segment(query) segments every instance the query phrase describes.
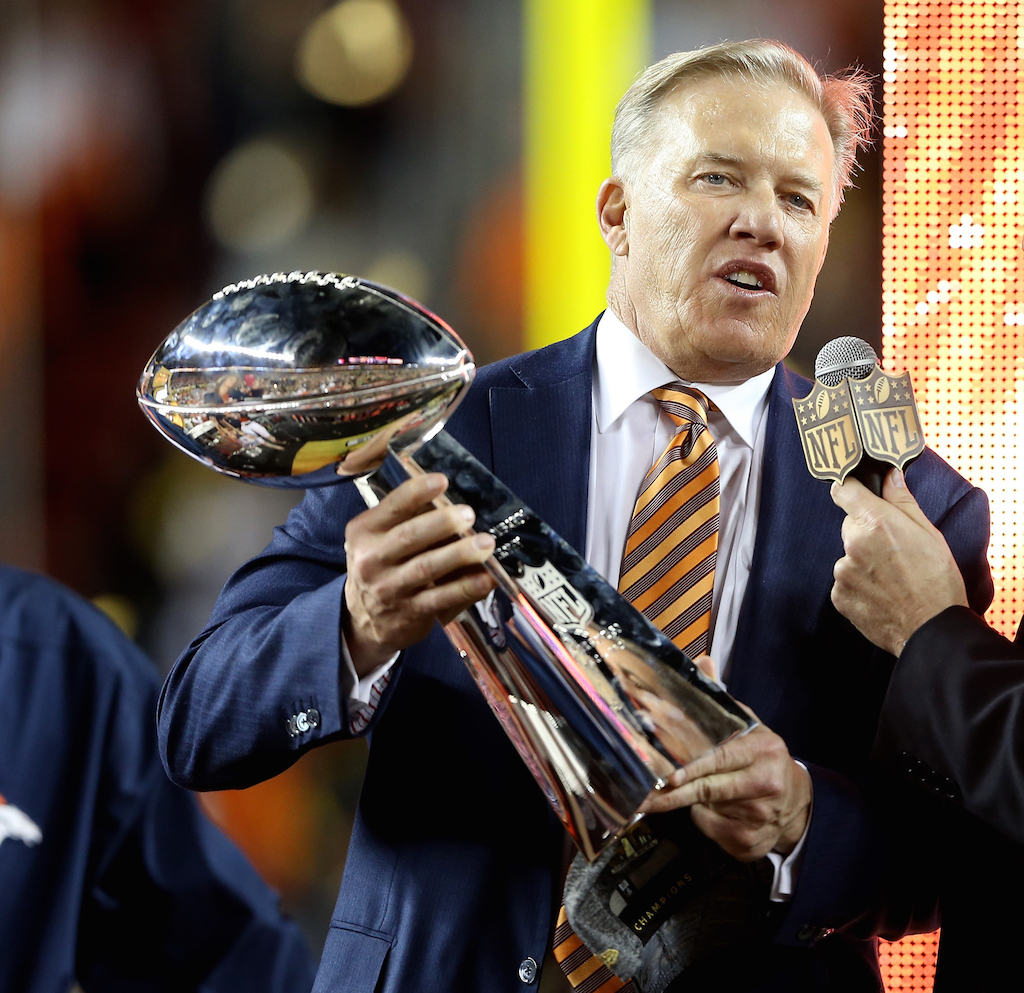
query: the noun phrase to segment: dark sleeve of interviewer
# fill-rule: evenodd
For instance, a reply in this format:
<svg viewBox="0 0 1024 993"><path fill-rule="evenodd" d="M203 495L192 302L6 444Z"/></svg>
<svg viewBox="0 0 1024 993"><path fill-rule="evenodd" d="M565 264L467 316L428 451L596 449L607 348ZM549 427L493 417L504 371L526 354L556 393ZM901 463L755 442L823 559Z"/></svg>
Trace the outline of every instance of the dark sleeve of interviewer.
<svg viewBox="0 0 1024 993"><path fill-rule="evenodd" d="M951 606L924 624L910 637L892 676L882 712L875 749L878 758L904 765L906 772L938 790L946 790L976 816L1019 843L1024 843L1024 644L1001 637L981 617L966 606Z"/></svg>

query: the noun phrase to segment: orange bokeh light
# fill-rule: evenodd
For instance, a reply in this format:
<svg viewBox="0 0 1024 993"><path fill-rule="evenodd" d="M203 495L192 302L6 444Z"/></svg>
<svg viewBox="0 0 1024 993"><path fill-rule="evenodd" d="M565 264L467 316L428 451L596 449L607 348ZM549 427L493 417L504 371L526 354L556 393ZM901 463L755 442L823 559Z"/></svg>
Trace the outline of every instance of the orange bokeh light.
<svg viewBox="0 0 1024 993"><path fill-rule="evenodd" d="M991 561L997 596L987 618L998 631L1011 636L1024 607L1024 561L1016 482L1015 441L1024 428L1024 353L1016 328L1024 325L1021 236L1024 231L1024 166L1021 155L1024 121L1019 105L1018 35L1023 29L1018 2L891 2L885 4L884 85L883 357L887 371L910 371L929 443L965 476L988 492L992 505ZM928 934L881 946L883 975L889 990L932 990L936 937Z"/></svg>

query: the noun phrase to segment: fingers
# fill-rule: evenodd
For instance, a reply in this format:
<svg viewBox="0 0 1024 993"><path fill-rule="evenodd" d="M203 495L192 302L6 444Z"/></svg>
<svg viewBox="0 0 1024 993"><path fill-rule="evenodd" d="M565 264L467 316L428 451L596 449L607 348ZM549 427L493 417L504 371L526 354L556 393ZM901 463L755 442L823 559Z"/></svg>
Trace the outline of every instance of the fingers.
<svg viewBox="0 0 1024 993"><path fill-rule="evenodd" d="M645 801L645 812L659 813L699 805L709 806L731 804L741 800L748 810L758 801L774 796L774 789L750 769L741 772L720 774L702 777L671 789L664 789L653 794ZM767 806L762 818L767 816Z"/></svg>
<svg viewBox="0 0 1024 993"><path fill-rule="evenodd" d="M897 507L917 524L932 532L938 532L921 509L916 500L906 485L905 476L899 469L893 469L887 476L883 484L882 496L890 504Z"/></svg>
<svg viewBox="0 0 1024 993"><path fill-rule="evenodd" d="M690 805L695 802L710 802L705 798L711 795L703 792L706 786L696 787L696 783L705 783L713 778L717 784L723 778L751 766L764 752L755 737L761 732L776 738L773 733L762 727L727 742L690 761L685 767L672 773L667 780L667 787L649 798L651 810L668 810Z"/></svg>
<svg viewBox="0 0 1024 993"><path fill-rule="evenodd" d="M858 480L849 475L843 483L833 482L830 488L830 495L834 503L849 515L859 515L867 508L871 507L873 502L880 502L880 498L876 497Z"/></svg>
<svg viewBox="0 0 1024 993"><path fill-rule="evenodd" d="M450 575L482 564L494 549L495 542L492 536L486 533L471 535L436 548L419 545L419 532L414 546L387 543L390 554L382 557L382 566L392 566L381 579L379 595L394 597L407 597L441 582ZM411 546L414 554L405 561L398 563L392 555L405 555ZM449 585L463 585L461 580ZM421 546L429 550L419 551Z"/></svg>
<svg viewBox="0 0 1024 993"><path fill-rule="evenodd" d="M883 483L882 497L875 496L857 478L849 477L841 484L833 482L830 491L833 502L858 523L867 523L873 520L883 520L887 512L886 505L897 508L917 524L930 531L936 531L906 485L905 476L899 469L893 468L887 475Z"/></svg>
<svg viewBox="0 0 1024 993"><path fill-rule="evenodd" d="M349 523L357 525L357 530L369 533L384 533L397 526L432 508L434 500L447 490L448 483L447 478L438 472L409 479L386 495L377 506L358 515Z"/></svg>
<svg viewBox="0 0 1024 993"><path fill-rule="evenodd" d="M494 543L490 535L483 534L449 546L443 544L467 533L476 518L472 508L460 503L437 508L432 502L447 489L447 479L438 473L409 480L387 495L377 506L353 518L346 529L346 553L350 572L361 574L409 563L422 555L424 559L404 571L401 592L430 583L454 570L480 563L489 555Z"/></svg>
<svg viewBox="0 0 1024 993"><path fill-rule="evenodd" d="M887 474L883 484L882 496L888 503L899 508L909 517L920 525L931 528L931 523L920 508L917 502L906 485L905 476L899 469L894 469Z"/></svg>
<svg viewBox="0 0 1024 993"><path fill-rule="evenodd" d="M677 775L670 778L668 787L648 797L642 809L656 814L688 806L699 829L735 857L744 860L757 858L771 850L792 851L806 824L811 794L810 779L805 769L792 759L783 739L762 725L745 735L733 739L687 765L684 779Z"/></svg>
<svg viewBox="0 0 1024 993"><path fill-rule="evenodd" d="M772 732L762 728L733 740L688 765L684 770L686 778L682 784L673 791L678 805L730 803L739 800L753 800L782 794L788 786L787 778L790 756L783 740ZM707 761L717 754L722 756L712 763Z"/></svg>
<svg viewBox="0 0 1024 993"><path fill-rule="evenodd" d="M708 776L734 771L748 766L754 757L747 740L758 732L755 730L746 735L732 739L694 759L679 771L679 782L690 782Z"/></svg>
<svg viewBox="0 0 1024 993"><path fill-rule="evenodd" d="M496 587L496 582L486 570L478 566L468 568L462 567L441 574L433 584L422 589L412 597L415 608L423 611L446 623L449 615L453 616L483 597ZM480 554L477 548L472 554Z"/></svg>
<svg viewBox="0 0 1024 993"><path fill-rule="evenodd" d="M357 673L364 674L389 656L425 637L435 620L446 622L494 588L495 582L481 566L493 550L495 541L489 533L469 534L475 516L472 509L464 505L434 506L434 502L447 488L447 479L438 473L408 480L385 497L379 505L352 519L346 529L345 551L347 562L343 632Z"/></svg>

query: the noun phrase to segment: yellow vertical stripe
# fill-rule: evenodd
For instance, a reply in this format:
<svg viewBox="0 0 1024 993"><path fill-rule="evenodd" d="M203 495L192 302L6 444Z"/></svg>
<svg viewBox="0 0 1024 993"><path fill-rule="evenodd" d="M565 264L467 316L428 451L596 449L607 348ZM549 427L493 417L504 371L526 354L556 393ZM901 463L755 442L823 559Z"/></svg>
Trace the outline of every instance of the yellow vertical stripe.
<svg viewBox="0 0 1024 993"><path fill-rule="evenodd" d="M604 305L611 258L599 234L594 207L598 186L610 173L609 143L614 106L648 59L650 0L525 0L524 51L525 263L525 346L532 349L566 337L587 325Z"/></svg>

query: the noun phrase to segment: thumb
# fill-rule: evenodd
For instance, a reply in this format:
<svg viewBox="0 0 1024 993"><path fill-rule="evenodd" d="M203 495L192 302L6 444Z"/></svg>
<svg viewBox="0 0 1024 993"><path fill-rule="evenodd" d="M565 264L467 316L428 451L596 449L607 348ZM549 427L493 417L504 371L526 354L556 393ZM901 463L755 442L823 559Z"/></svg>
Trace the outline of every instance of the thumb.
<svg viewBox="0 0 1024 993"><path fill-rule="evenodd" d="M693 660L698 669L707 677L713 681L717 681L717 669L716 664L712 658L706 654L702 654Z"/></svg>
<svg viewBox="0 0 1024 993"><path fill-rule="evenodd" d="M895 468L888 473L883 483L882 497L889 503L900 510L913 521L928 530L933 530L933 526L919 506L906 484L904 473Z"/></svg>

